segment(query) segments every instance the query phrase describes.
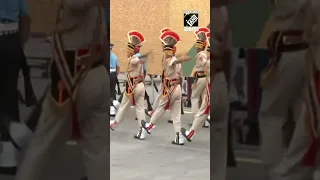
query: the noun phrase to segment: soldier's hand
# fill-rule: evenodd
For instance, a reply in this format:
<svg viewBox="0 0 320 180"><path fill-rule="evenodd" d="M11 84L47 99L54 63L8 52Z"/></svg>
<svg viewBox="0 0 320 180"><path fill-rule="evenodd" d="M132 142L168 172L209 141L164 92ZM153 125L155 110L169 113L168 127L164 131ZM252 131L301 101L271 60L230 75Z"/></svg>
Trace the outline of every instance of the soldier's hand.
<svg viewBox="0 0 320 180"><path fill-rule="evenodd" d="M182 55L178 55L177 58L182 61L187 61L191 59L191 57L186 54L180 54Z"/></svg>

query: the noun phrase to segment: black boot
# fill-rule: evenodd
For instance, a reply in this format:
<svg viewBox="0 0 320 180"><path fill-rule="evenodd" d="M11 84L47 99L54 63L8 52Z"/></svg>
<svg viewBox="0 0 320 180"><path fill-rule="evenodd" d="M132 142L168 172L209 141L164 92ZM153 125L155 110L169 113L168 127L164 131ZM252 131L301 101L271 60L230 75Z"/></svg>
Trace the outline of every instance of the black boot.
<svg viewBox="0 0 320 180"><path fill-rule="evenodd" d="M175 138L172 142L172 144L179 145L184 145L184 138L182 133L176 132L175 137Z"/></svg>

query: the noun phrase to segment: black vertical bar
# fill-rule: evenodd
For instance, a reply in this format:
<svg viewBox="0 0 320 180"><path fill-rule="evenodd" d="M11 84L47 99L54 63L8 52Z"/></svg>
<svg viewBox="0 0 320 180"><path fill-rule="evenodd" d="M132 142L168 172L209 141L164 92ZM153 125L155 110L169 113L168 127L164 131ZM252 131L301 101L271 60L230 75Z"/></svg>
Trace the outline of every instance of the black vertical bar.
<svg viewBox="0 0 320 180"><path fill-rule="evenodd" d="M106 28L107 44L106 42L107 47L103 47L107 49L106 54L106 63L105 65L108 73L109 79L110 77L110 52L109 47L110 49L110 0L105 0L107 1L105 15L106 24ZM110 164L109 162L109 167L106 167L106 171L109 171L109 175L108 180L110 180L111 179L110 174ZM108 152L110 155L110 139L109 137L107 142L109 146L108 150L109 152ZM110 128L105 127L107 128L105 129L109 131L109 136L110 138ZM110 78L108 82L108 87L110 87ZM108 108L107 112L110 112L110 106L108 106ZM109 99L110 102L110 90L109 92L109 96L107 96ZM110 156L108 156L109 159L108 159L110 163ZM109 118L110 118L110 114L108 113L109 114Z"/></svg>

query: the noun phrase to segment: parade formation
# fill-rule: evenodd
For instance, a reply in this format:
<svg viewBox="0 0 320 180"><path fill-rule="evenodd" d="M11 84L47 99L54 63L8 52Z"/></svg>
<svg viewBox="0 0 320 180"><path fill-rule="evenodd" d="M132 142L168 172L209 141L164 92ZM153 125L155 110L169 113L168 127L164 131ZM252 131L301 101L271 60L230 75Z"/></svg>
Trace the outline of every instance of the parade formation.
<svg viewBox="0 0 320 180"><path fill-rule="evenodd" d="M107 180L111 172L105 169L110 167L110 135L126 133L120 130L125 121L135 119L132 134L135 150L142 146L150 152L150 144L166 150L164 161L168 161L169 148L192 150L195 155L186 154L189 159L174 151L170 168L175 167L177 162L199 166L199 161L195 163L185 163L200 158L204 161L211 155L210 176L212 180L227 180L227 168L236 166L236 160L232 147L231 122L230 84L229 69L231 29L228 14L228 8L224 2L215 3L210 16L215 18L210 28L201 26L189 34L195 45L196 54L193 58L186 52L180 54L176 51L183 42L181 35L175 29L166 27L160 30L159 41L156 48L161 51L161 78L159 90L151 104L147 90L146 75L155 76L148 74L146 63L153 60L153 51L140 54L148 37L138 29L127 32L125 67L121 72L125 75L124 92L118 92L119 98L117 98L115 89L118 82L120 67L116 55L112 53L113 44L109 44L106 26L105 11L107 7L105 0L65 0L59 6L59 12L51 33L51 58L48 74L48 84L38 103L30 79L30 73L23 47L28 38L31 23L26 1L6 0L0 2L0 83L4 85L1 89L0 98L0 174L13 174L15 180L45 180L53 156L69 142L75 142L79 145L85 172L84 180ZM319 2L314 0L271 0L274 9L270 18L274 24L275 28L268 37L268 50L271 59L261 75L262 98L258 116L260 139L260 163L268 180L309 180L319 168L320 128L319 122L320 100L319 33ZM194 66L189 92L190 96L192 121L189 128L183 121L184 107L183 84L184 80L183 65L191 62ZM19 115L18 78L22 68L25 82L25 96L27 106L35 105L36 107L25 121L21 121ZM196 136L200 136L202 128L210 126L210 141L203 143L212 145L210 149L189 148L193 145L198 146ZM161 122L166 113L170 113L169 122L173 129L158 137L152 135L160 134ZM131 148L123 159L127 166L132 155ZM142 165L134 161L135 167L129 167L132 171L127 176L133 176L133 172ZM165 144L148 143L169 138L169 142ZM127 112L132 107L136 117L131 117ZM135 178L145 177L144 173L138 172ZM284 134L290 134L287 143ZM154 176L155 170L148 174ZM138 160L145 160L137 155ZM289 131L286 126L291 123ZM120 170L121 175L127 172ZM121 144L123 149L128 146ZM110 54L110 68L108 60ZM245 98L245 103L250 102Z"/></svg>
<svg viewBox="0 0 320 180"><path fill-rule="evenodd" d="M145 89L143 81L144 75L142 71L142 64L145 63L149 56L149 53L138 58L135 54L134 49L139 45L145 41L143 35L137 31L130 31L128 34L129 40L128 47L128 64L126 72L127 79L125 83L126 85L124 96L119 106L119 101L114 102L111 108L118 109L114 120L110 120L110 129L115 130L115 128L122 119L125 112L130 106L135 106L136 113L139 127L138 133L134 137L143 141L146 137L146 134L150 134L155 129L157 120L160 120L166 111L170 111L172 124L174 129L174 134L172 144L180 145L184 145L184 139L191 141L194 131L188 132L181 126L181 117L183 105L182 102L182 68L181 64L192 59L186 54L176 54L177 45L181 39L179 35L170 28L163 28L160 32L160 40L163 53L162 63L161 88L153 104L153 110L144 109L144 96ZM210 49L209 45L210 29L202 27L197 30L194 34L196 38L197 50L198 52L195 58L195 70L194 74L195 80L192 89L192 101L196 104L193 108L195 121L192 128L201 126L207 121L209 121L210 97ZM150 121L145 118L150 116Z"/></svg>

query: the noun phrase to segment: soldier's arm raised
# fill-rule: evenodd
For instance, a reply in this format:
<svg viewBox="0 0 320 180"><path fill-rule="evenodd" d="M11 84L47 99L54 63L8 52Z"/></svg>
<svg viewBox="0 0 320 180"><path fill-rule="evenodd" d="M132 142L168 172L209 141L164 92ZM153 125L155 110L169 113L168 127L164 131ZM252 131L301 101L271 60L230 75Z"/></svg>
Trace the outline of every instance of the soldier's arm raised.
<svg viewBox="0 0 320 180"><path fill-rule="evenodd" d="M131 59L131 63L134 64L140 63L144 64L150 57L151 52L148 53L143 55L141 55L138 59L138 57Z"/></svg>
<svg viewBox="0 0 320 180"><path fill-rule="evenodd" d="M171 66L172 65L181 63L191 60L191 57L185 54L181 55L177 55L176 58L172 58L172 59L169 65Z"/></svg>
<svg viewBox="0 0 320 180"><path fill-rule="evenodd" d="M136 64L141 63L142 64L146 62L147 58L148 57L142 56L138 57L140 58L137 57L131 58L130 63L132 64Z"/></svg>

